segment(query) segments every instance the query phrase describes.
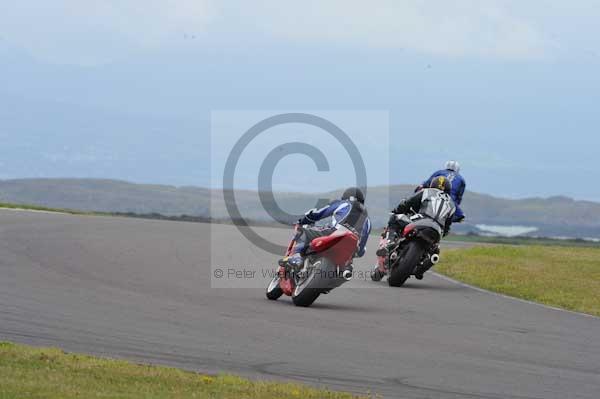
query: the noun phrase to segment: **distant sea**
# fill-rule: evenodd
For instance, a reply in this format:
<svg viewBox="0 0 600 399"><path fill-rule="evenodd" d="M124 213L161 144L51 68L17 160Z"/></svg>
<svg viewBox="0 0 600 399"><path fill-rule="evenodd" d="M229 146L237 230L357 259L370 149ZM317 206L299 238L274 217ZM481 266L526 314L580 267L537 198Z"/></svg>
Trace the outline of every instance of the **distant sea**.
<svg viewBox="0 0 600 399"><path fill-rule="evenodd" d="M501 226L495 225L477 224L476 227L480 230L482 234L488 234L497 236L512 237L533 233L539 229L537 227L521 226Z"/></svg>

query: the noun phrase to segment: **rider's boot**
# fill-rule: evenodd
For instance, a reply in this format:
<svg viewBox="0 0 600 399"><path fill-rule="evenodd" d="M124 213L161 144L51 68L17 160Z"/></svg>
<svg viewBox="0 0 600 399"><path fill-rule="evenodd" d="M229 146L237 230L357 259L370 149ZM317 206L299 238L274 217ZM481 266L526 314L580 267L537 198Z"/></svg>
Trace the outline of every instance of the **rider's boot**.
<svg viewBox="0 0 600 399"><path fill-rule="evenodd" d="M418 267L415 273L415 278L418 280L422 280L423 278L424 273L428 271L430 268L434 266L432 261L428 258L422 262L424 263ZM431 251L431 255L435 255L434 254L439 256L440 252L440 250L439 245L437 245L433 247Z"/></svg>
<svg viewBox="0 0 600 399"><path fill-rule="evenodd" d="M387 243L376 251L376 255L380 257L389 255L388 254L388 248L389 242Z"/></svg>
<svg viewBox="0 0 600 399"><path fill-rule="evenodd" d="M396 245L398 240L397 239L398 235L394 232L389 232L387 240L385 245L380 248L376 251L376 255L379 256L387 256L390 252L392 248Z"/></svg>

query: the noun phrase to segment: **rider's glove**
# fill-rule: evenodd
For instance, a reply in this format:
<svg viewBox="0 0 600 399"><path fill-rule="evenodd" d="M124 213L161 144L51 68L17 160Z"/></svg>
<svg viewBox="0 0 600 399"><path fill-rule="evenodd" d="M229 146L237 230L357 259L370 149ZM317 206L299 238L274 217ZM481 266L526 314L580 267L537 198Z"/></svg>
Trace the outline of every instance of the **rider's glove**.
<svg viewBox="0 0 600 399"><path fill-rule="evenodd" d="M309 227L315 223L311 221L306 218L302 218L297 221L297 225L304 229L305 229L308 227Z"/></svg>

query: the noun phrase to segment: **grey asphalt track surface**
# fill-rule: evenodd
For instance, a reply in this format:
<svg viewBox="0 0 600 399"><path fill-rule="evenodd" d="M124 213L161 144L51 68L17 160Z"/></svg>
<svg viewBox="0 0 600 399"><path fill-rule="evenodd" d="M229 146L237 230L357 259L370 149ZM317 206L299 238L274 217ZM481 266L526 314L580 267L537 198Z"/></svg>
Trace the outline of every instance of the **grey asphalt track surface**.
<svg viewBox="0 0 600 399"><path fill-rule="evenodd" d="M402 289L357 279L319 299L311 309L295 308L287 297L275 302L265 300L263 281L251 282L262 288L247 289L210 288L215 266L248 264L272 266L276 258L249 244L232 226L9 211L0 211L0 339L29 344L57 346L63 349L174 366L211 373L222 372L235 373L254 378L293 380L357 393L376 392L386 397L423 398L600 398L600 319L564 312L477 291L429 274L420 282L412 280ZM260 233L285 245L291 234L287 230L262 228ZM358 269L366 270L373 256L376 242L371 240L368 258L357 261Z"/></svg>

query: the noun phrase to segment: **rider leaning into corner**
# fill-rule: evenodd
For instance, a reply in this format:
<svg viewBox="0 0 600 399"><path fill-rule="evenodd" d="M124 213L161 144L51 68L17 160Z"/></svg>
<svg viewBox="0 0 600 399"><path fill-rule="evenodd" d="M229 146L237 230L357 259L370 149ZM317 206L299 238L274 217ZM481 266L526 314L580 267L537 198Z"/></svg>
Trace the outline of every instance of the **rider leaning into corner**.
<svg viewBox="0 0 600 399"><path fill-rule="evenodd" d="M295 239L296 243L293 251L293 255L284 258L279 261L280 265L287 264L296 267L300 267L303 263L303 257L311 241L319 237L327 236L339 229L345 228L355 233L359 238L359 242L355 256L362 257L365 253L365 248L371 229L371 224L365 205L364 207L365 197L362 191L359 188L353 187L345 190L340 200L334 200L324 207L319 209L310 209L297 223L302 226L298 231L298 234ZM317 222L331 216L331 221L326 227L320 227L312 226Z"/></svg>
<svg viewBox="0 0 600 399"><path fill-rule="evenodd" d="M456 207L451 197L451 185L449 179L444 176L439 176L433 178L430 184L415 195L409 199L404 200L392 211L392 215L388 223L388 229L389 233L388 240L389 245L394 245L396 239L401 237L401 233L407 225L411 223L411 220L405 217L398 217L414 213L433 220L438 224L444 236L448 234L455 215ZM384 247L377 251L377 256L386 256L390 248Z"/></svg>
<svg viewBox="0 0 600 399"><path fill-rule="evenodd" d="M460 165L458 161L451 160L446 163L445 168L432 174L431 177L424 182L414 191L417 192L426 187L430 187L433 179L442 176L447 178L451 186L450 194L456 206L456 212L453 219L453 222L461 222L465 219L465 215L460 207L466 187L466 181L460 174Z"/></svg>

